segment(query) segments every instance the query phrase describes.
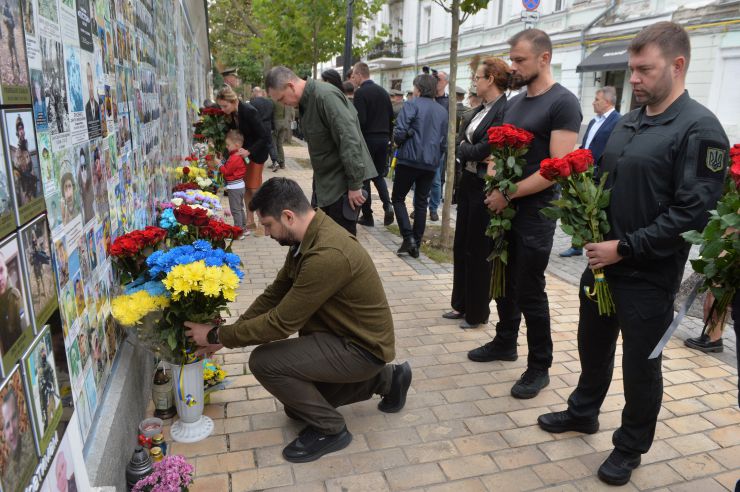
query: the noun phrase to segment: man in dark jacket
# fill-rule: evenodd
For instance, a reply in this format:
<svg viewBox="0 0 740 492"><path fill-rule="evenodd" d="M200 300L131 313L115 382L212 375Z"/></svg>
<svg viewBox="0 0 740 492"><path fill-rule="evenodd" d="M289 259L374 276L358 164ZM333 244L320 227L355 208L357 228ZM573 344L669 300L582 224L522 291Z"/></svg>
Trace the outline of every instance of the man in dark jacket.
<svg viewBox="0 0 740 492"><path fill-rule="evenodd" d="M356 111L350 101L333 85L312 80L303 80L285 66L273 67L266 77L266 85L271 98L277 102L299 108L301 123L305 135L314 176L316 203L328 215L351 233L356 234L356 224L357 216L346 212L359 213L358 209L365 201L362 188L363 181L378 175L361 133Z"/></svg>
<svg viewBox="0 0 740 492"><path fill-rule="evenodd" d="M374 183L385 212L384 219L384 225L390 225L394 219L394 214L385 179L387 172L388 145L390 138L394 113L389 94L380 86L374 83L370 78L370 71L368 65L363 62L356 63L352 70L353 77L359 84L354 93L353 103L357 111L361 130L378 175L363 184L368 196L362 207L363 216L358 223L367 226L374 227L374 222L370 194L370 181Z"/></svg>
<svg viewBox="0 0 740 492"><path fill-rule="evenodd" d="M580 148L591 150L596 167L598 162L610 135L621 115L615 108L616 100L617 97L615 88L611 86L606 86L596 91L595 98L592 104L595 112L595 116L590 122L584 135L582 144ZM582 255L582 248L571 247L559 254L562 257L578 256Z"/></svg>
<svg viewBox="0 0 740 492"><path fill-rule="evenodd" d="M273 136L274 128L274 123L275 103L270 99L266 97L264 92L259 86L255 86L252 91L252 97L249 101L251 105L255 107L259 113L261 122L270 139L269 148L269 153L272 164L270 168L274 171L281 166L279 160Z"/></svg>
<svg viewBox="0 0 740 492"><path fill-rule="evenodd" d="M403 242L397 253L401 254L406 253L413 257L418 257L420 245L424 234L429 194L439 165L440 155L446 146L447 138L447 112L434 100L436 84L435 77L423 73L414 79L414 99L406 103L398 116L393 135L394 142L399 147L393 188L391 198L400 230L403 237ZM414 223L412 228L406 208L405 201L407 194L415 184L414 202Z"/></svg>
<svg viewBox="0 0 740 492"><path fill-rule="evenodd" d="M537 421L542 429L555 433L571 431L593 434L599 430L598 416L612 380L618 337L622 334L622 367L625 404L621 414L621 424L611 437L615 448L598 469L598 478L611 485L624 485L650 448L654 437L663 394L661 356L650 358L673 318L673 303L691 247L680 235L685 231L703 229L722 191L729 155L729 143L722 126L714 114L690 97L684 88L691 50L688 34L679 24L659 22L642 30L631 42L629 49L630 82L637 102L643 106L621 118L612 132L600 161L600 170L608 174L606 186L612 190L607 214L611 229L604 242L585 244L589 264L582 277L580 287L580 312L577 338L581 369L577 387L569 396L567 410L541 415ZM600 316L596 303L583 292L594 285L593 269L604 269L616 308L614 316Z"/></svg>

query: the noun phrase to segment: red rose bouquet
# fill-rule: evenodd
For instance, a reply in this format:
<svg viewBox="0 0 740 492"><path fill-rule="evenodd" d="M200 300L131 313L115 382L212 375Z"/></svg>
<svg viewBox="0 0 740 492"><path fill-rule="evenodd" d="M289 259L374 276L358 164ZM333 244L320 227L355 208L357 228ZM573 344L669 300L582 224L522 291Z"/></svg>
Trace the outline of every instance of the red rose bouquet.
<svg viewBox="0 0 740 492"><path fill-rule="evenodd" d="M162 240L166 238L167 234L166 230L158 227L148 226L142 230L136 230L118 237L111 244L109 248L109 252L119 273L122 284L126 284L137 278L143 272L145 259L158 247Z"/></svg>
<svg viewBox="0 0 740 492"><path fill-rule="evenodd" d="M199 112L200 114L200 119L196 124L195 132L192 137L198 141L211 142L216 152L223 154L226 150L225 143L225 136L229 128L227 120L227 115L219 108L201 108Z"/></svg>
<svg viewBox="0 0 740 492"><path fill-rule="evenodd" d="M172 189L172 193L173 192L192 190L199 190L200 188L198 184L194 182L188 182L186 183L179 183L175 185Z"/></svg>
<svg viewBox="0 0 740 492"><path fill-rule="evenodd" d="M489 128L488 133L494 172L486 175L484 188L486 195L497 189L506 197L517 190L516 181L521 178L526 160L522 157L527 153L528 148L534 137L532 133L509 124ZM505 270L508 260L508 242L504 234L511 229L512 221L516 212L513 207L506 207L501 214L491 214L491 218L485 234L493 239L493 248L488 258L493 264L490 292L491 298L499 298L505 295Z"/></svg>
<svg viewBox="0 0 740 492"><path fill-rule="evenodd" d="M200 207L193 207L183 204L174 209L174 215L178 222L183 225L206 226L209 222L208 210Z"/></svg>
<svg viewBox="0 0 740 492"><path fill-rule="evenodd" d="M710 218L703 232L695 231L686 232L682 235L688 242L701 246L699 258L690 261L695 271L704 275L704 281L699 291L711 291L714 298L707 322L709 332L723 328L729 307L740 285L740 144L735 144L730 150L730 167L726 182L724 194L717 203L717 209L710 212Z"/></svg>
<svg viewBox="0 0 740 492"><path fill-rule="evenodd" d="M230 253L233 241L241 236L243 232L242 228L230 225L222 221L211 218L207 225L199 228L198 233L200 237L209 241L214 248L221 248ZM226 242L227 238L229 242L227 246Z"/></svg>
<svg viewBox="0 0 740 492"><path fill-rule="evenodd" d="M580 248L587 243L595 243L603 241L603 237L610 229L605 210L610 201L610 191L604 189L606 173L601 176L599 185L594 182L593 156L589 150L578 149L561 158L549 158L542 161L540 167L540 174L547 179L558 183L562 190L562 197L551 202L553 206L540 211L548 218L561 221L561 229L571 237L573 247ZM616 311L611 293L602 270L597 268L593 272L595 279L595 287L586 290L586 295L597 302L600 315L611 315Z"/></svg>

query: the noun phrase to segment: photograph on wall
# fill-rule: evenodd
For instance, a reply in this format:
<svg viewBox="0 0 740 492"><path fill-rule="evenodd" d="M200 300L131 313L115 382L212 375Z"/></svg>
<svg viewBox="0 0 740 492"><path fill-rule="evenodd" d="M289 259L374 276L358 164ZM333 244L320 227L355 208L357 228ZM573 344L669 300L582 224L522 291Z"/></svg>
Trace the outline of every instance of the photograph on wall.
<svg viewBox="0 0 740 492"><path fill-rule="evenodd" d="M42 188L41 171L33 121L33 114L27 110L7 110L2 113L8 165L13 177L12 182L13 194L18 211L19 225L24 224L44 210L45 206Z"/></svg>
<svg viewBox="0 0 740 492"><path fill-rule="evenodd" d="M54 24L57 24L59 20L58 17L58 9L56 0L38 0L39 10L39 15Z"/></svg>
<svg viewBox="0 0 740 492"><path fill-rule="evenodd" d="M39 334L35 342L24 357L23 365L29 396L29 403L32 410L34 424L38 438L40 455L43 455L60 421L63 409L60 394L59 383L52 345L51 332L47 324Z"/></svg>
<svg viewBox="0 0 740 492"><path fill-rule="evenodd" d="M31 69L31 82L33 115L37 131L46 131L48 128L48 122L47 99L44 94L44 82L42 70Z"/></svg>
<svg viewBox="0 0 740 492"><path fill-rule="evenodd" d="M82 57L82 78L84 97L86 125L89 140L95 139L101 135L101 114L94 75L95 69L94 57L90 54L83 52Z"/></svg>
<svg viewBox="0 0 740 492"><path fill-rule="evenodd" d="M15 230L16 225L10 180L4 154L0 151L0 240ZM2 137L0 134L0 145L2 145Z"/></svg>
<svg viewBox="0 0 740 492"><path fill-rule="evenodd" d="M26 301L26 292L22 275L21 258L19 250L19 244L17 235L13 235L0 246L0 350L2 354L3 366L6 373L20 358L30 344L33 338L30 313Z"/></svg>
<svg viewBox="0 0 740 492"><path fill-rule="evenodd" d="M87 127L83 97L81 65L81 55L79 47L69 44L65 44L64 48L64 52L67 80L69 106L70 112L69 111L71 139L71 143L80 143L87 140Z"/></svg>
<svg viewBox="0 0 740 492"><path fill-rule="evenodd" d="M41 488L41 492L81 492L90 490L89 479L82 452L83 443L80 433L77 412L75 412L68 424L63 437Z"/></svg>
<svg viewBox="0 0 740 492"><path fill-rule="evenodd" d="M56 140L53 137L54 150L66 147L66 143L60 142L60 138L69 132L69 106L66 93L67 89L66 76L62 43L56 40L40 36L40 46L42 66L44 95L46 99L47 118L49 131L52 136L59 135Z"/></svg>
<svg viewBox="0 0 740 492"><path fill-rule="evenodd" d="M55 284L49 281L54 278L51 260L51 251L47 215L43 215L24 228L21 232L21 240L27 267L28 282L33 313L37 329L44 325L57 306Z"/></svg>
<svg viewBox="0 0 740 492"><path fill-rule="evenodd" d="M61 215L63 226L73 223L79 217L81 210L80 202L81 198L79 189L76 178L76 160L73 156L72 148L64 152L55 152L54 157L59 164L59 190L61 202Z"/></svg>
<svg viewBox="0 0 740 492"><path fill-rule="evenodd" d="M22 13L24 21L24 28L26 35L34 37L36 36L37 29L36 28L36 21L34 5L32 0L21 0Z"/></svg>
<svg viewBox="0 0 740 492"><path fill-rule="evenodd" d="M95 217L94 206L94 191L93 180L90 161L90 152L87 143L73 147L74 157L77 161L76 176L76 187L81 198L81 207L83 218L83 224L87 224Z"/></svg>
<svg viewBox="0 0 740 492"><path fill-rule="evenodd" d="M27 61L21 10L21 0L4 0L0 9L0 52L0 104L30 104L30 95L28 75L28 65Z"/></svg>
<svg viewBox="0 0 740 492"><path fill-rule="evenodd" d="M37 464L37 454L30 415L21 374L16 364L0 388L0 420L2 430L0 442L0 474L3 490L7 492L18 492L24 490Z"/></svg>
<svg viewBox="0 0 740 492"><path fill-rule="evenodd" d="M92 15L89 0L76 0L77 12L78 33L80 46L82 50L92 53L93 51Z"/></svg>

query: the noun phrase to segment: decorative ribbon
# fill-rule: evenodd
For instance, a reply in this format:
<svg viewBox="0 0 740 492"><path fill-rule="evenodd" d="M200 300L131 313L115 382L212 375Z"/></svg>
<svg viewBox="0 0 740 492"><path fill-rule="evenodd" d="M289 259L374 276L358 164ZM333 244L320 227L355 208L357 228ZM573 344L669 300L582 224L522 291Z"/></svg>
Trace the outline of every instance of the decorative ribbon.
<svg viewBox="0 0 740 492"><path fill-rule="evenodd" d="M189 408L197 404L197 400L190 394L185 394L184 387L184 367L186 363L190 363L194 361L197 357L194 353L190 353L187 349L184 354L185 358L185 362L181 363L180 372L177 389L178 396L179 400L185 403Z"/></svg>
<svg viewBox="0 0 740 492"><path fill-rule="evenodd" d="M595 286L590 288L588 286L584 286L583 289L585 294L589 299L594 300L594 297L596 294ZM605 277L603 273L599 272L594 275L595 282L605 282Z"/></svg>

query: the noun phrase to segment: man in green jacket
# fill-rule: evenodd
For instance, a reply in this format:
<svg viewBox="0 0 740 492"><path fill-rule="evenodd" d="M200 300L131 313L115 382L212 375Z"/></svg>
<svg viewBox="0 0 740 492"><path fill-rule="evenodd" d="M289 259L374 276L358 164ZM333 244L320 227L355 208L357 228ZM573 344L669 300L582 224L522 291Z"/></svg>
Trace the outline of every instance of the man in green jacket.
<svg viewBox="0 0 740 492"><path fill-rule="evenodd" d="M258 213L266 234L285 246L290 246L285 263L274 281L252 304L236 323L222 327L186 322L187 334L208 354L225 346L230 348L258 345L251 353L249 367L256 379L283 404L289 417L303 421L309 425L282 451L285 459L292 462L308 462L348 446L352 437L336 407L368 399L377 394L384 396L378 405L379 410L389 413L399 412L404 406L412 375L408 362L401 365L387 364L395 358L395 342L392 316L379 275L369 255L355 237L330 220L322 210L313 210L298 184L286 178L272 178L263 184L249 204L249 209ZM296 333L299 337L287 338Z"/></svg>
<svg viewBox="0 0 740 492"><path fill-rule="evenodd" d="M271 69L266 78L266 85L269 95L274 101L299 109L301 125L308 147L310 160L314 173L316 203L330 218L356 236L356 214L342 213L346 202L352 210L357 210L365 201L362 191L362 182L378 175L361 132L357 113L350 101L334 85L312 80L302 80L286 67L279 66Z"/></svg>

